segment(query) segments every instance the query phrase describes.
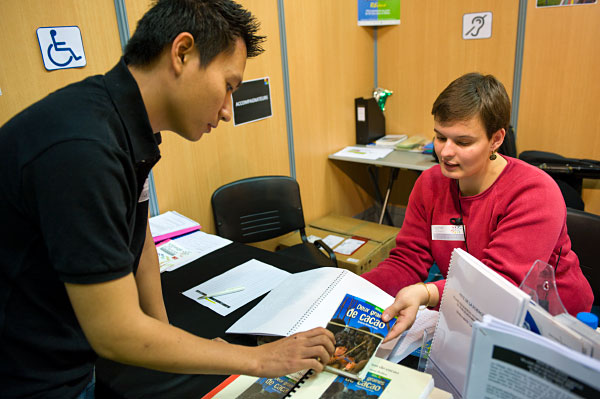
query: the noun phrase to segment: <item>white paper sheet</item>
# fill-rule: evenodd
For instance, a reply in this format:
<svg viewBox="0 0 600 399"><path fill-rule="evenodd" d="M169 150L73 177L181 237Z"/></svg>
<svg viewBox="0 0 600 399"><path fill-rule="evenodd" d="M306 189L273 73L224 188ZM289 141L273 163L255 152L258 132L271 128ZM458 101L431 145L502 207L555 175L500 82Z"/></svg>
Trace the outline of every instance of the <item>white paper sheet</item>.
<svg viewBox="0 0 600 399"><path fill-rule="evenodd" d="M218 236L199 231L174 239L176 243L187 248L195 251L199 253L203 256L214 251L230 244L233 241Z"/></svg>
<svg viewBox="0 0 600 399"><path fill-rule="evenodd" d="M290 275L290 273L254 259L251 260L182 293L182 294L204 306L208 307L224 317L249 302L271 290ZM246 288L242 291L233 293L212 298L198 299L202 295L223 291L231 288L240 286Z"/></svg>

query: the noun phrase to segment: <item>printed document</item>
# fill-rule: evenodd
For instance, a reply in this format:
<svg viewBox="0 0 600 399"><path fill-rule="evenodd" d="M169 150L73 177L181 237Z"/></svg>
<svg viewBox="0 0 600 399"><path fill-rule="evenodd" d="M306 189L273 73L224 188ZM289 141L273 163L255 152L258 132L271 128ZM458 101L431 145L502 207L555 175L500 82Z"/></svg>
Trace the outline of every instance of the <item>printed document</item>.
<svg viewBox="0 0 600 399"><path fill-rule="evenodd" d="M216 250L229 245L232 241L218 236L199 231L198 231L170 240L163 241L157 245L157 253L159 258L160 272L168 271L172 271Z"/></svg>

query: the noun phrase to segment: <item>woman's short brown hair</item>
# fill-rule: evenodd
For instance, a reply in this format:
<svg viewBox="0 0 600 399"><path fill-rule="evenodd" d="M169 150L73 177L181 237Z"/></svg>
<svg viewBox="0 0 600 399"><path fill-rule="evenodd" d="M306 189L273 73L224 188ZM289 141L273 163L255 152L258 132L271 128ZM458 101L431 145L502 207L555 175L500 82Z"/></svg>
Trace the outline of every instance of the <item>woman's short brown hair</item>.
<svg viewBox="0 0 600 399"><path fill-rule="evenodd" d="M486 130L487 135L490 139L495 132L502 128L508 130L511 108L509 97L502 83L493 76L476 73L468 73L455 80L444 89L434 102L432 109L432 113L436 122L443 124L461 121L465 121L474 117L479 116Z"/></svg>

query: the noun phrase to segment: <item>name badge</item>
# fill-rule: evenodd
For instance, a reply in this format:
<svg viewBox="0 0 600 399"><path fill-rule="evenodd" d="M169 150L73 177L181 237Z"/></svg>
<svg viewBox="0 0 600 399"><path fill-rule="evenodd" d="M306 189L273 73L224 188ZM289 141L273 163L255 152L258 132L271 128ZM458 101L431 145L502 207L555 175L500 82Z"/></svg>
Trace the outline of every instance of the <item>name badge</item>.
<svg viewBox="0 0 600 399"><path fill-rule="evenodd" d="M144 202L149 200L149 186L148 179L146 179L141 193L139 198L138 203Z"/></svg>
<svg viewBox="0 0 600 399"><path fill-rule="evenodd" d="M432 225L431 228L432 236L432 240L453 241L464 241L464 225Z"/></svg>

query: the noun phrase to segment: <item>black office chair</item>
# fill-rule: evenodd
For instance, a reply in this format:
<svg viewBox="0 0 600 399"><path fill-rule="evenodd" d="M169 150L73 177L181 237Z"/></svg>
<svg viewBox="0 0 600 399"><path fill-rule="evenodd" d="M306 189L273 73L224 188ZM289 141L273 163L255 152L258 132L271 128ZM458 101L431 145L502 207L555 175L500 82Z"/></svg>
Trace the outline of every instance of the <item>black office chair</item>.
<svg viewBox="0 0 600 399"><path fill-rule="evenodd" d="M596 307L600 305L600 244L599 240L600 234L600 216L575 209L567 208L567 227L573 250L577 255L579 259L581 268L583 273L588 280L592 288L594 296L594 307L598 310Z"/></svg>
<svg viewBox="0 0 600 399"><path fill-rule="evenodd" d="M584 178L596 179L600 179L600 161L584 159L567 158L555 153L540 151L524 151L519 155L519 159L538 167L546 172L555 180L559 187L565 201L566 206L583 211L585 206L581 196L582 192L582 183Z"/></svg>
<svg viewBox="0 0 600 399"><path fill-rule="evenodd" d="M317 266L326 266L337 267L337 262L335 254L322 240L318 240L313 244L308 241L305 231L305 225L299 187L295 179L285 176L261 176L239 180L225 185L219 188L213 193L211 201L217 234L234 241L244 243L251 243L271 239L293 231L299 231L302 243L277 251L281 255L303 260ZM329 256L325 255L319 248L324 249Z"/></svg>

